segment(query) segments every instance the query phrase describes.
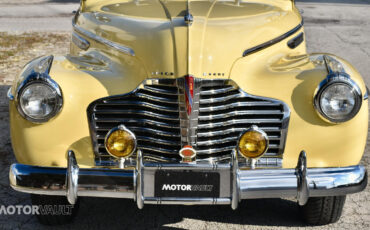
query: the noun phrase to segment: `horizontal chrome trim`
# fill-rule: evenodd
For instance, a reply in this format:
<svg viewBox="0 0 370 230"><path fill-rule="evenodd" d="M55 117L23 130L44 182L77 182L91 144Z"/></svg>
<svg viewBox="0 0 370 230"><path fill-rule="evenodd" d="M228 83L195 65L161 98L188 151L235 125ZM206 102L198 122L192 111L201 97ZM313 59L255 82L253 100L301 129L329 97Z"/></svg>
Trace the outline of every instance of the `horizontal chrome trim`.
<svg viewBox="0 0 370 230"><path fill-rule="evenodd" d="M144 88L147 91L155 93L159 93L167 95L176 96L178 96L178 91L175 92L175 93L171 91L163 89L156 88L154 87L150 87L149 85L145 85Z"/></svg>
<svg viewBox="0 0 370 230"><path fill-rule="evenodd" d="M215 171L219 171L230 170L230 164L228 163L217 163L219 164L211 163L199 163L195 164L179 163L144 163L145 170L161 170L159 169L166 170L194 170Z"/></svg>
<svg viewBox="0 0 370 230"><path fill-rule="evenodd" d="M138 110L124 109L118 110L120 109L113 109L109 110L98 110L94 113L98 115L101 114L124 114L143 115L148 116L150 117L163 119L168 120L179 120L179 118L174 116L168 115L168 113L164 114L157 113L143 110Z"/></svg>
<svg viewBox="0 0 370 230"><path fill-rule="evenodd" d="M211 154L219 152L230 151L234 149L235 147L235 145L231 146L230 146L218 148L210 148L203 150L197 150L197 153L200 154Z"/></svg>
<svg viewBox="0 0 370 230"><path fill-rule="evenodd" d="M167 205L227 205L231 204L231 202L230 198L181 198L165 197L161 198L151 197L145 197L144 199L144 203L146 204Z"/></svg>
<svg viewBox="0 0 370 230"><path fill-rule="evenodd" d="M141 93L137 92L139 93L136 93L136 96L140 97L138 98L143 98L157 102L162 103L178 104L179 102L178 103L178 98L174 99L172 99L160 97L149 95L150 94Z"/></svg>
<svg viewBox="0 0 370 230"><path fill-rule="evenodd" d="M135 56L135 54L134 50L126 46L121 45L108 40L97 35L89 31L88 31L81 27L76 24L75 19L72 20L72 25L74 29L78 32L91 39L115 49L123 53L133 56Z"/></svg>
<svg viewBox="0 0 370 230"><path fill-rule="evenodd" d="M13 101L15 99L13 94L12 93L12 87L10 87L7 92L7 98L11 101Z"/></svg>
<svg viewBox="0 0 370 230"><path fill-rule="evenodd" d="M153 120L147 119L134 119L126 118L128 119L120 118L122 119L116 118L105 118L104 120L102 119L96 119L97 122L102 123L120 122L130 126L131 123L151 124L154 124L160 127L173 128L173 126L166 123L161 122Z"/></svg>
<svg viewBox="0 0 370 230"><path fill-rule="evenodd" d="M153 146L146 145L144 144L139 147L143 150L147 150L151 151L158 152L166 154L173 154L174 156L175 157L178 152L177 150L168 149L160 148L156 147L155 149Z"/></svg>
<svg viewBox="0 0 370 230"><path fill-rule="evenodd" d="M90 45L90 44L87 40L83 38L75 32L73 32L72 35L72 42L78 47L83 50L85 50L89 49Z"/></svg>
<svg viewBox="0 0 370 230"><path fill-rule="evenodd" d="M152 103L145 102L139 101L122 101L116 100L118 101L110 101L108 104L106 101L104 105L129 105L144 106L149 108L152 109L160 111L173 112L178 112L177 108L173 108L166 106L160 105L156 105Z"/></svg>
<svg viewBox="0 0 370 230"><path fill-rule="evenodd" d="M238 136L236 136L234 137L219 138L216 140L198 141L197 144L199 147L206 146L211 146L217 144L230 142L234 142L238 140ZM270 144L269 148L278 148L279 146L280 145ZM280 139L279 137L278 140Z"/></svg>
<svg viewBox="0 0 370 230"><path fill-rule="evenodd" d="M267 102L263 101L264 102L238 102L222 105L218 106L214 106L202 107L199 109L201 113L202 112L208 112L225 110L240 106L254 106L258 107L265 106L279 106L276 104L271 102ZM202 104L202 102L199 103Z"/></svg>
<svg viewBox="0 0 370 230"><path fill-rule="evenodd" d="M148 141L159 144L168 145L178 145L182 142L179 141L181 140L177 141L163 140L157 137L156 138L152 137L148 137L138 136L138 140L144 141Z"/></svg>
<svg viewBox="0 0 370 230"><path fill-rule="evenodd" d="M124 198L137 200L139 208L143 208L143 203L166 204L232 204L233 209L237 208L238 202L244 199L297 197L301 205L310 197L335 196L349 194L364 190L367 184L367 172L365 167L360 165L347 167L329 168L306 168L306 155L301 153L296 169L268 169L246 170L240 169L234 150L232 155L234 159L229 163L220 164L190 163L171 163L173 164L143 162L140 149L137 154L136 169L115 169L97 168L91 169L79 168L73 152L69 150L68 159L68 168L52 167L45 167L17 164L11 165L9 175L10 184L13 189L22 192L37 194L67 196L69 200L75 202L79 196ZM174 170L216 171L230 176L229 185L222 185L233 188L226 195L219 198L170 198L144 197L144 194L153 194L154 186L144 186L146 179L153 178L153 171L161 169Z"/></svg>
<svg viewBox="0 0 370 230"><path fill-rule="evenodd" d="M276 123L281 122L281 119L232 119L234 120L229 120L222 122L215 122L207 124L198 124L198 129L207 128L223 127L224 126L236 124L250 123L251 124L270 123Z"/></svg>
<svg viewBox="0 0 370 230"><path fill-rule="evenodd" d="M240 132L246 129L244 128L229 128L225 130L216 131L212 131L200 132L197 133L198 137L209 137L222 135L226 135L232 133ZM277 127L259 127L266 132L280 132L281 129Z"/></svg>
<svg viewBox="0 0 370 230"><path fill-rule="evenodd" d="M248 49L243 52L243 57L259 51L263 49L267 48L279 42L292 35L302 28L303 24L304 24L303 19L300 24L295 27L291 30L282 35L271 40L254 47Z"/></svg>
<svg viewBox="0 0 370 230"><path fill-rule="evenodd" d="M164 140L163 139L150 137L136 136L137 140L140 141L144 141L156 144L160 144L168 147L172 146L176 146L180 144L180 141L176 141ZM98 142L98 147L101 148L105 147L104 146L103 144L99 143ZM154 150L156 150L155 148Z"/></svg>
<svg viewBox="0 0 370 230"><path fill-rule="evenodd" d="M212 98L208 99L202 99L200 102L200 104L213 103L221 102L226 103L227 103L229 99L230 100L235 98L239 98L239 97L243 96L243 94L238 92L238 93L230 95L217 97L216 96Z"/></svg>
<svg viewBox="0 0 370 230"><path fill-rule="evenodd" d="M205 146L203 145L210 146L216 144L218 144L228 142L234 142L239 138L236 136L232 136L234 137L219 138L216 140L212 140L202 141L198 140L197 143L198 146Z"/></svg>
<svg viewBox="0 0 370 230"><path fill-rule="evenodd" d="M236 116L249 115L279 115L283 116L284 114L282 111L278 110L235 110L237 111L225 112L227 113L218 114L210 116L206 115L199 115L199 120L211 120L215 119L228 118Z"/></svg>
<svg viewBox="0 0 370 230"><path fill-rule="evenodd" d="M134 132L142 132L149 133L161 136L172 137L180 137L180 134L177 134L173 132L169 132L163 131L156 129L157 130L153 129L144 127L130 127L129 125L129 129L133 131ZM97 135L97 139L105 139L105 135ZM97 131L109 131L108 127L107 129L97 129Z"/></svg>
<svg viewBox="0 0 370 230"><path fill-rule="evenodd" d="M201 90L200 95L204 96L209 95L225 93L235 90L237 90L237 89L234 85L230 85L227 87L219 89L205 90Z"/></svg>

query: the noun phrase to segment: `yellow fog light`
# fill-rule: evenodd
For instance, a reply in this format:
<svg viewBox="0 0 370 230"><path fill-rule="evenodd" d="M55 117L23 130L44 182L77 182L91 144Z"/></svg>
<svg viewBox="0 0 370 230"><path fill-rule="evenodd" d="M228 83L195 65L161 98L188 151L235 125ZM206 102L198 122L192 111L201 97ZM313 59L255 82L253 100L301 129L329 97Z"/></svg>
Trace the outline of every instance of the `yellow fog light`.
<svg viewBox="0 0 370 230"><path fill-rule="evenodd" d="M239 139L238 146L238 151L243 157L248 158L258 158L262 156L267 150L269 143L267 134L262 130L257 127L258 126L253 125L251 128L242 133L242 134Z"/></svg>
<svg viewBox="0 0 370 230"><path fill-rule="evenodd" d="M125 158L130 156L136 149L137 143L135 135L128 129L123 125L114 128L109 131L105 139L105 147L109 154L117 158Z"/></svg>

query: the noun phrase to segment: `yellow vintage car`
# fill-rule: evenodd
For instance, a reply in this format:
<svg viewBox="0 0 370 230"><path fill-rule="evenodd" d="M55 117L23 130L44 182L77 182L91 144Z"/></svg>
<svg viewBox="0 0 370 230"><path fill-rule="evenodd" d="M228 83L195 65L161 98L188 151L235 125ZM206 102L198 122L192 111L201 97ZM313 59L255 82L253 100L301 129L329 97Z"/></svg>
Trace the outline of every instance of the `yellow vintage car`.
<svg viewBox="0 0 370 230"><path fill-rule="evenodd" d="M31 193L33 205L78 205L78 197L107 197L132 199L140 210L147 204L194 205L229 205L236 210L241 200L264 198L296 198L304 219L308 224L319 225L333 223L340 218L346 195L362 191L367 186L367 171L360 163L366 142L368 129L368 91L359 73L345 60L330 54L307 54L302 18L293 0L157 0L82 0L74 19L70 54L63 56L45 56L34 59L25 66L8 93L10 104L10 121L12 144L17 161L10 169L10 185L17 191ZM39 214L38 219L45 224L61 224L71 221L76 208L68 215Z"/></svg>

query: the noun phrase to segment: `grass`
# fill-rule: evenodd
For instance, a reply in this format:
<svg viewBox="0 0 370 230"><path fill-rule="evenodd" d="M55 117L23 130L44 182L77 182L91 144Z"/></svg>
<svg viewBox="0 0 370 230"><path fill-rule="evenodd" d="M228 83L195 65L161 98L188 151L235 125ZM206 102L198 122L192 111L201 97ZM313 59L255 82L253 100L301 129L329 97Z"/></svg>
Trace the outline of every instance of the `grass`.
<svg viewBox="0 0 370 230"><path fill-rule="evenodd" d="M37 46L44 44L53 44L66 41L67 39L65 34L49 33L25 33L17 35L15 34L9 34L5 32L0 32L0 64L5 64L8 60L17 55L22 55L22 53L26 52L31 49L35 48Z"/></svg>
<svg viewBox="0 0 370 230"><path fill-rule="evenodd" d="M59 33L45 32L33 32L18 34L0 32L0 85L5 84L11 84L15 77L26 63L35 58L44 55L63 55L69 53L70 33L65 33L57 32Z"/></svg>

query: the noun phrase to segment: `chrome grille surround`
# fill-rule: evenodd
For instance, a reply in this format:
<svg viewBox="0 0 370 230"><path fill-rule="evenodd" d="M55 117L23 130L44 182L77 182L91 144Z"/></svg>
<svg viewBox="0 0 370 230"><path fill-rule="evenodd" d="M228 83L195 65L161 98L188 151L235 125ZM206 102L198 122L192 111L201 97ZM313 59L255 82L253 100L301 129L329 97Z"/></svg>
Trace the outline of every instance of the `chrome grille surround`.
<svg viewBox="0 0 370 230"><path fill-rule="evenodd" d="M186 111L184 78L161 78L146 80L130 93L102 98L91 103L88 109L88 115L95 156L96 166L115 166L119 163L109 155L104 148L104 139L107 132L113 127L123 124L137 136L139 149L143 151L144 159L150 161L177 162L181 160L178 151L185 145L192 145L197 151L197 161L214 161L218 162L230 160L232 150L236 145L240 132L255 124L267 133L271 144L265 155L257 161L256 168L277 168L281 167L290 114L290 109L284 102L274 99L250 95L242 90L231 79L208 79L194 78L194 95L192 112L188 115ZM250 167L249 162L240 157L239 160L246 162L245 166Z"/></svg>

